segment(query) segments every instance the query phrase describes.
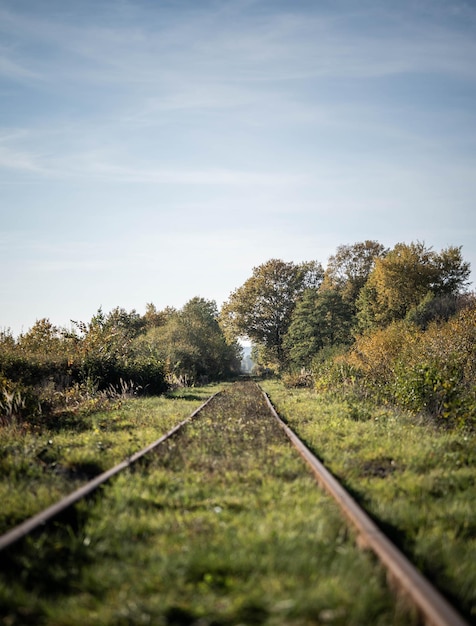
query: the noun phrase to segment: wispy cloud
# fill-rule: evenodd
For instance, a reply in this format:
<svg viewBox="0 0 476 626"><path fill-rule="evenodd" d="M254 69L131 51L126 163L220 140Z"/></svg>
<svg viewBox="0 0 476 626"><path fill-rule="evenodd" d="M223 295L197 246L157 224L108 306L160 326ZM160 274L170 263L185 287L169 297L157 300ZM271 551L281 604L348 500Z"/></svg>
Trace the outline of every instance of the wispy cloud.
<svg viewBox="0 0 476 626"><path fill-rule="evenodd" d="M10 149L0 145L0 174L3 169L9 171L17 171L32 174L49 175L49 170L42 165L38 156L32 153L24 152L14 149Z"/></svg>
<svg viewBox="0 0 476 626"><path fill-rule="evenodd" d="M9 52L0 46L0 75L11 79L26 80L36 79L40 78L39 74L23 66L15 60L9 57Z"/></svg>
<svg viewBox="0 0 476 626"><path fill-rule="evenodd" d="M404 0L392 3L379 0L336 0L332 2L278 2L274 0L82 0L78 2L0 0L0 179L2 231L15 233L12 239L0 239L2 259L12 267L8 277L13 303L25 295L36 288L38 307L55 298L59 280L68 283L68 272L94 294L96 308L107 288L112 305L124 303L124 276L141 303L152 299L150 284L156 285L166 306L179 292L193 297L200 279L218 293L227 293L247 277L251 267L274 255L293 260L325 257L341 243L352 243L356 237L405 240L429 232L446 239L449 233L463 234L459 242L473 246L476 145L476 7L471 0ZM93 281L94 269L108 273L108 281ZM151 280L138 280L144 266ZM191 264L189 251L204 262ZM75 238L97 243L89 248Z"/></svg>
<svg viewBox="0 0 476 626"><path fill-rule="evenodd" d="M201 170L175 170L145 167L139 168L117 165L110 163L91 163L89 173L100 178L117 182L170 184L179 185L207 185L256 186L267 185L280 186L302 184L306 182L306 176L289 174L284 172L262 172L212 168Z"/></svg>
<svg viewBox="0 0 476 626"><path fill-rule="evenodd" d="M294 5L278 13L271 2L259 13L249 12L249 2L242 12L239 3L229 3L234 8L227 14L220 5L214 11L207 2L206 11L196 7L172 13L161 10L160 4L148 6L138 3L136 12L129 6L129 23L125 23L117 11L109 16L109 22L75 24L73 20L44 18L40 13L25 15L3 9L0 13L1 20L24 44L21 60L5 60L6 65L26 75L41 75L56 80L115 83L125 86L142 85L151 93L158 93L165 88L170 89L186 81L197 84L214 83L218 80L228 83L286 81L329 76L375 77L413 71L433 71L476 74L473 58L476 51L476 42L471 33L454 32L450 26L445 28L442 17L436 22L412 24L412 11L406 3L400 9L393 7L377 12L378 20L377 29L360 33L354 26L375 18L375 9L344 4L341 11L330 15L306 5L306 13ZM51 54L38 58L35 54L35 42L49 48Z"/></svg>
<svg viewBox="0 0 476 626"><path fill-rule="evenodd" d="M131 183L135 184L144 183L162 185L273 186L303 185L309 180L304 174L281 171L262 171L212 167L200 169L183 167L172 168L146 162L141 164L121 163L112 153L99 149L94 149L81 153L70 152L66 155L60 156L52 154L51 150L42 154L3 145L0 139L0 175L3 169L8 180L8 171L34 175L55 180L82 180L115 183Z"/></svg>

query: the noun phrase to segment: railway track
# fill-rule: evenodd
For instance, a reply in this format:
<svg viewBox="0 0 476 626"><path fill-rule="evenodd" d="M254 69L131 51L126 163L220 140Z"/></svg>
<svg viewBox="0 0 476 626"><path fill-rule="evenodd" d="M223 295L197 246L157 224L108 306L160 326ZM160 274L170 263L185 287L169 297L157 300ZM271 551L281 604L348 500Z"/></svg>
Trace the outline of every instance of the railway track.
<svg viewBox="0 0 476 626"><path fill-rule="evenodd" d="M240 511L247 507L239 497L230 495L230 485L243 475L250 459L259 454L264 454L248 474L257 485L267 481L266 466L276 465L278 478L282 477L283 493L301 485L295 465L285 457L278 459L285 434L308 465L314 478L332 497L352 527L359 544L375 554L387 574L387 578L409 609L408 615L418 616L418 621L434 626L468 626L467 622L395 547L335 479L279 417L269 399L253 382L238 384L235 391L222 392L213 396L176 427L136 454L95 478L54 505L36 515L0 537L0 560L4 554L9 562L17 562L17 574L25 560L23 553L48 540L50 529L58 526L58 520L85 499L89 498L115 478L127 472L132 480L140 474L133 467L145 460L160 467L160 472L173 471L172 481L186 482L186 476L195 476L194 491L200 494L197 505L188 495L171 507L189 513L196 508L219 517L223 511ZM208 565L209 572L197 577L198 589L219 587L222 594L231 585L220 567L214 569ZM222 623L203 620L204 609L195 617L182 609L173 606L164 619L166 624ZM195 475L201 471L204 483L208 476L219 476L218 488L222 497L204 497ZM294 623L348 623L344 614L337 609L321 610L317 613L317 621ZM234 620L224 623L266 623L267 615L249 609ZM21 624L22 615L11 606L4 609L5 624ZM251 491L257 505L268 502L271 497L255 494L254 488L243 482L241 492ZM159 511L170 506L171 499L165 493L163 501L154 495L153 504ZM203 533L208 519L203 514L200 523L193 521L193 535ZM193 451L204 433L217 435L198 451ZM275 613L269 623L293 623L294 607L285 621L278 622ZM285 610L293 605L290 599L277 604ZM82 544L89 546L91 540L85 534ZM139 619L131 618L127 623L142 623ZM50 623L43 615L38 623ZM29 619L24 623L37 623Z"/></svg>

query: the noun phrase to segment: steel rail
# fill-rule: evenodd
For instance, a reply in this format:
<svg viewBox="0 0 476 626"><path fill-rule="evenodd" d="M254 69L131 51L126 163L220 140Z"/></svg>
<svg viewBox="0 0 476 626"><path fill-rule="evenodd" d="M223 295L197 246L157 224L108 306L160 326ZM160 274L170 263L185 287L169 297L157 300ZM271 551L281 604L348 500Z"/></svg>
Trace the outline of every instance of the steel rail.
<svg viewBox="0 0 476 626"><path fill-rule="evenodd" d="M385 535L336 479L287 425L278 414L267 394L261 390L271 411L286 434L301 455L310 467L318 483L335 499L345 516L355 527L359 536L358 541L359 545L371 549L386 569L390 576L389 582L397 584L404 594L408 596L417 608L427 626L470 626L467 622L431 584L411 562L405 557Z"/></svg>
<svg viewBox="0 0 476 626"><path fill-rule="evenodd" d="M89 495L110 479L136 462L157 447L195 417L210 401L221 392L217 392L211 396L190 415L162 436L147 446L108 470L104 472L44 510L26 520L0 536L0 551L9 547L38 528L45 525L67 509Z"/></svg>

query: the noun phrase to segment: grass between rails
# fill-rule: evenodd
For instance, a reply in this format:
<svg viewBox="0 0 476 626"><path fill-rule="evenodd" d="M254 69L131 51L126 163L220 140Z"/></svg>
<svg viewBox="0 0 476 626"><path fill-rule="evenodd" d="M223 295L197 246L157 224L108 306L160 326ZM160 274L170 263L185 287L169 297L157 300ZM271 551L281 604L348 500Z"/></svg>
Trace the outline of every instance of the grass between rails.
<svg viewBox="0 0 476 626"><path fill-rule="evenodd" d="M288 390L278 382L266 381L262 385L283 418L374 518L394 541L409 557L460 609L469 620L476 621L476 494L475 476L476 456L476 433L445 429L393 410L303 389Z"/></svg>
<svg viewBox="0 0 476 626"><path fill-rule="evenodd" d="M122 474L96 500L80 505L69 527L58 527L56 536L31 539L20 553L12 556L8 579L0 581L0 595L5 623L65 626L104 624L124 625L131 624L221 626L262 624L299 626L323 624L412 624L412 619L387 591L382 571L368 554L358 550L335 505L317 488L314 480L269 413L261 395L253 383L235 385L213 400L198 419L187 426L184 434L170 441L141 467Z"/></svg>
<svg viewBox="0 0 476 626"><path fill-rule="evenodd" d="M5 532L25 519L45 508L93 477L110 468L155 440L193 412L203 401L220 388L210 387L176 391L168 396L126 399L116 403L112 410L91 414L68 414L51 418L33 427L16 423L0 428L0 534Z"/></svg>

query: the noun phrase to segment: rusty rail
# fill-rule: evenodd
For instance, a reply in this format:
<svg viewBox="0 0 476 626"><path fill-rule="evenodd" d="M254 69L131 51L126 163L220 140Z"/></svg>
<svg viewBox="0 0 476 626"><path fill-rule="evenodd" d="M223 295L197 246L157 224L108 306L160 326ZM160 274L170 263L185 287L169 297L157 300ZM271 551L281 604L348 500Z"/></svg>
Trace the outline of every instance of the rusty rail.
<svg viewBox="0 0 476 626"><path fill-rule="evenodd" d="M262 391L269 408L288 437L310 467L317 481L335 500L348 520L353 524L359 535L359 545L366 547L373 551L385 568L389 575L389 580L397 585L400 590L409 598L417 608L427 626L470 626L463 618L384 534L335 478L286 424L278 414L266 393Z"/></svg>
<svg viewBox="0 0 476 626"><path fill-rule="evenodd" d="M54 504L35 515L27 519L4 534L0 536L0 551L9 547L30 533L51 521L63 512L74 505L80 500L88 496L113 477L133 464L150 452L157 448L163 442L174 434L197 415L219 392L211 396L189 416L183 420L165 434L147 446L108 470L102 473L79 488Z"/></svg>
<svg viewBox="0 0 476 626"><path fill-rule="evenodd" d="M333 476L279 416L266 393L261 391L271 412L292 443L311 469L318 483L334 498L344 514L357 531L359 544L373 551L386 570L390 582L394 583L416 608L427 626L469 626L469 624L393 544ZM218 393L209 398L188 417L154 442L112 468L96 477L48 508L26 520L0 537L0 551L7 548L35 530L47 524L64 511L92 493L111 478L132 465L178 431L198 414Z"/></svg>

